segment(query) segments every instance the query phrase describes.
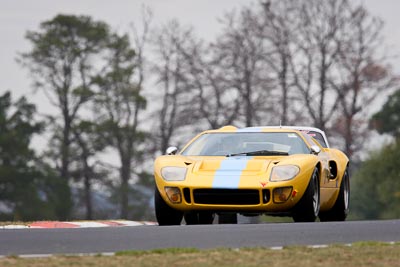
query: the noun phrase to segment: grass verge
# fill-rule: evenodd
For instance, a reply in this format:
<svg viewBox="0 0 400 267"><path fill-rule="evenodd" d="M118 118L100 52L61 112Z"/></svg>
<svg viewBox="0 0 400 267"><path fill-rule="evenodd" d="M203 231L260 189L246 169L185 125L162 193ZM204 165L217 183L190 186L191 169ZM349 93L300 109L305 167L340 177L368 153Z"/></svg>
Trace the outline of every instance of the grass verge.
<svg viewBox="0 0 400 267"><path fill-rule="evenodd" d="M188 266L193 267L200 266L204 267L213 266L239 266L300 267L312 266L317 267L350 266L355 267L359 266L384 267L398 266L400 261L399 257L400 253L400 243L391 244L367 242L356 243L351 246L337 245L333 245L325 248L291 247L284 248L280 250L273 250L265 248L222 249L204 250L200 250L192 248L180 248L160 249L148 251L127 251L119 252L114 256L56 256L45 258L22 258L15 256L0 258L0 266L5 267L40 267L44 266L49 267L101 266L105 267L118 266L122 267L151 266Z"/></svg>

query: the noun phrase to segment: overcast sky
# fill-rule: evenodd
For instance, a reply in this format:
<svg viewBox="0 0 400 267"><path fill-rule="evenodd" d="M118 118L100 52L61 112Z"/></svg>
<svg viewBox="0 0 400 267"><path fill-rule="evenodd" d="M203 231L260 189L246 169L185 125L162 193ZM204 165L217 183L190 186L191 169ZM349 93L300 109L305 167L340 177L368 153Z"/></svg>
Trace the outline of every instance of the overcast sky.
<svg viewBox="0 0 400 267"><path fill-rule="evenodd" d="M218 32L220 28L217 18L222 16L227 11L238 9L242 6L257 2L258 0L136 0L24 0L0 0L0 34L1 38L0 47L0 94L7 90L11 90L14 96L26 95L40 106L42 101L36 94L34 98L30 85L31 81L28 76L28 72L15 62L17 52L28 52L29 44L24 36L27 30L37 30L40 23L51 18L60 13L92 16L96 20L106 21L112 28L129 32L129 24L133 22L140 23L140 11L143 3L154 11L154 24L160 24L176 17L183 25L192 25L200 37L212 39ZM367 8L373 15L377 15L385 21L385 30L386 44L390 49L390 54L400 54L400 0L359 0L364 2ZM397 72L400 73L400 64L394 61L394 66Z"/></svg>

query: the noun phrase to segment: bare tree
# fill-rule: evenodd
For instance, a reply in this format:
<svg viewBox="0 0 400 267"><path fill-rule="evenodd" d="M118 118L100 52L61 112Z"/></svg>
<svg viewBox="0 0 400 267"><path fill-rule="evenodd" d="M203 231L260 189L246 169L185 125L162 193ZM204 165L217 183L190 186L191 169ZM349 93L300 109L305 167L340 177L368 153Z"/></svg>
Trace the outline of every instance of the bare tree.
<svg viewBox="0 0 400 267"><path fill-rule="evenodd" d="M223 21L225 28L223 32L212 47L215 51L214 59L224 71L221 75L229 87L235 89L240 103L240 111L243 117L243 125L248 126L270 121L272 113L273 106L270 101L270 85L271 79L268 66L263 59L264 52L263 39L256 31L251 10L245 7L238 16L233 12L226 15Z"/></svg>
<svg viewBox="0 0 400 267"><path fill-rule="evenodd" d="M280 5L288 4L280 12L291 14L293 11L296 18L293 24L297 30L287 32L289 44L289 62L290 71L301 102L310 119L311 124L326 131L338 134L343 137L345 151L349 156L353 156L354 151L359 150L365 138L354 138L365 133L367 121L362 119L367 115L367 108L375 101L378 96L395 85L397 81L381 52L382 36L382 22L373 17L360 5L352 3L348 0L337 0L320 1L316 0L302 1L288 1L278 1ZM284 25L278 25L277 30L285 31ZM272 11L276 1L272 1L269 7Z"/></svg>
<svg viewBox="0 0 400 267"><path fill-rule="evenodd" d="M366 137L368 120L368 110L371 105L375 103L377 98L389 92L399 84L399 77L394 75L391 70L383 53L382 44L382 31L383 25L382 21L370 15L364 7L361 6L350 7L344 15L347 22L341 26L341 34L336 38L338 49L338 53L337 76L335 80L331 80L331 85L336 91L339 97L341 112L335 122L334 129L343 137L344 143L344 149L347 155L351 156L357 151L361 149Z"/></svg>
<svg viewBox="0 0 400 267"><path fill-rule="evenodd" d="M360 149L364 139L360 138L366 127L366 121L362 120L370 106L378 96L396 85L398 79L392 72L384 56L380 56L382 40L382 23L370 15L361 5L352 3L348 0L309 1L273 0L261 2L259 9L243 8L239 17L232 13L225 18L226 28L216 44L220 51L218 61L223 66L225 77L237 90L245 117L245 125L250 125L255 114L263 112L262 105L252 100L252 96L263 100L269 114L279 115L283 123L299 122L308 123L344 138L344 150L350 157L355 151ZM265 101L265 94L261 94L260 83L266 89L271 102ZM261 76L262 71L268 75Z"/></svg>
<svg viewBox="0 0 400 267"><path fill-rule="evenodd" d="M298 15L291 1L266 1L261 3L262 9L258 12L253 14L261 19L254 18L258 25L258 30L264 41L265 53L263 57L269 67L271 78L271 82L275 88L274 93L274 99L278 106L280 105L280 110L274 111L279 115L282 125L286 125L301 121L303 115L301 112L297 112L299 104L298 98L295 93L294 82L290 70L290 63L294 54L296 53L294 45L293 47L294 37L293 33L296 32L296 26L298 23Z"/></svg>
<svg viewBox="0 0 400 267"><path fill-rule="evenodd" d="M225 76L226 72L219 60L218 50L214 49L213 45L209 45L205 46L202 42L193 42L188 47L184 48L179 45L180 52L184 57L189 75L189 81L194 95L191 102L194 108L197 110L196 115L199 120L205 120L208 128L216 129L222 126L232 124L237 121L240 113L240 109L241 99L238 94L236 89L231 86Z"/></svg>
<svg viewBox="0 0 400 267"><path fill-rule="evenodd" d="M331 0L325 1L312 0L306 1L293 2L298 13L299 20L294 38L294 44L296 48L295 56L291 62L291 70L294 77L295 85L302 98L302 102L306 111L307 111L313 125L325 131L333 116L332 116L338 109L338 97L331 85L330 80L338 56L337 37L340 33L339 30L344 21L343 14L349 8L346 0Z"/></svg>
<svg viewBox="0 0 400 267"><path fill-rule="evenodd" d="M133 44L135 47L135 62L136 72L133 73L136 78L137 84L139 88L144 88L145 75L146 71L147 64L145 54L146 46L149 42L149 38L151 25L153 17L153 13L151 9L145 6L142 6L142 27L141 31L137 28L135 24L131 24L133 36Z"/></svg>
<svg viewBox="0 0 400 267"><path fill-rule="evenodd" d="M153 37L153 44L155 55L155 61L153 65L153 71L156 75L157 93L155 101L159 104L155 112L157 120L157 132L156 136L159 141L159 149L163 154L170 144L172 136L176 135L181 127L193 123L193 118L196 118L196 113L195 104L191 102L191 86L189 82L188 71L182 51L189 49L195 38L191 28L184 28L176 20L172 20L160 28Z"/></svg>

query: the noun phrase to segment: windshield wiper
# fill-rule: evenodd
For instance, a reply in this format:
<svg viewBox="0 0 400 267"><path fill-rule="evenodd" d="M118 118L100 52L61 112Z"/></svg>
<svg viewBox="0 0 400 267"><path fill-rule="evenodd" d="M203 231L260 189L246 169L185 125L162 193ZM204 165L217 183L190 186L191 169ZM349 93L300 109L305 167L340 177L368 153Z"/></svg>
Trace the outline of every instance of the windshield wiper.
<svg viewBox="0 0 400 267"><path fill-rule="evenodd" d="M235 153L226 155L226 157L239 156L241 155L246 156L286 156L290 155L286 152L277 151L263 150L258 150L260 151L243 152L239 153Z"/></svg>

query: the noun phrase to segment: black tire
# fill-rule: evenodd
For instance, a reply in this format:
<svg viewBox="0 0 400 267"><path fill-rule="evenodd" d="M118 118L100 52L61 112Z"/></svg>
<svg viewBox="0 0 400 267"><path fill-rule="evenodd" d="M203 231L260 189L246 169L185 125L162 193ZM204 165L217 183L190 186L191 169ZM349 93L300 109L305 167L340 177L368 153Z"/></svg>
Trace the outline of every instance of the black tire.
<svg viewBox="0 0 400 267"><path fill-rule="evenodd" d="M320 207L320 187L319 172L318 168L315 168L312 175L307 188L302 198L296 206L293 213L293 220L296 222L314 222L318 216Z"/></svg>
<svg viewBox="0 0 400 267"><path fill-rule="evenodd" d="M162 198L157 188L155 188L155 195L154 200L155 208L155 212L158 224L161 226L170 225L180 225L183 217L183 212L174 209L169 206Z"/></svg>
<svg viewBox="0 0 400 267"><path fill-rule="evenodd" d="M237 224L237 214L235 213L221 213L219 214L218 215L218 223L221 224Z"/></svg>
<svg viewBox="0 0 400 267"><path fill-rule="evenodd" d="M350 179L348 170L346 168L346 170L343 176L338 197L334 205L331 210L325 212L321 212L319 215L320 221L345 221L349 211L350 189Z"/></svg>
<svg viewBox="0 0 400 267"><path fill-rule="evenodd" d="M184 214L185 221L187 225L206 224L211 224L213 223L215 214L211 212L203 211L195 212L197 211L192 211Z"/></svg>

